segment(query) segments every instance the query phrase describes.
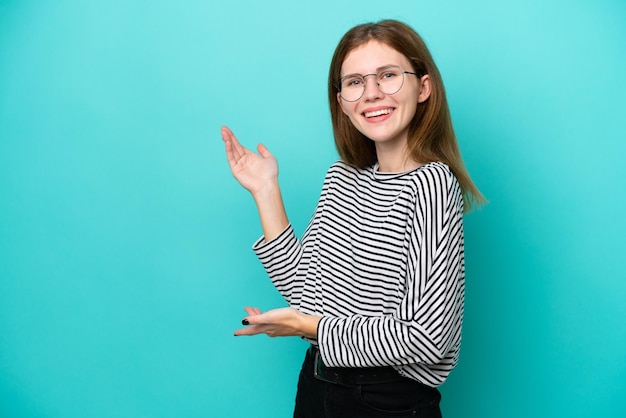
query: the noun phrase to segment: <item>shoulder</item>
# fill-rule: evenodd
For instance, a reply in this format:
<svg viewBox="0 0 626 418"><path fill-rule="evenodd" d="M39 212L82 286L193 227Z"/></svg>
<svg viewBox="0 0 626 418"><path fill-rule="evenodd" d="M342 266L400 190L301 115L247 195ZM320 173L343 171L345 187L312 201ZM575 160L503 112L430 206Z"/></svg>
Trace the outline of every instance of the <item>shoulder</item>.
<svg viewBox="0 0 626 418"><path fill-rule="evenodd" d="M417 181L423 180L427 180L434 185L450 185L458 181L450 169L449 166L441 162L430 162L421 166L414 171L413 179Z"/></svg>
<svg viewBox="0 0 626 418"><path fill-rule="evenodd" d="M456 196L461 194L460 186L455 176L447 164L440 162L429 162L416 169L411 177L412 181L412 185L416 194L430 199L434 198L447 200L448 196Z"/></svg>
<svg viewBox="0 0 626 418"><path fill-rule="evenodd" d="M328 171L331 172L331 171L346 172L355 172L367 171L367 169L363 170L356 167L348 164L342 160L338 160L333 163L330 167Z"/></svg>
<svg viewBox="0 0 626 418"><path fill-rule="evenodd" d="M343 178L357 178L367 174L367 173L371 173L372 169L371 167L361 169L343 162L345 161L338 160L331 165L328 170L326 176L327 179L336 177Z"/></svg>
<svg viewBox="0 0 626 418"><path fill-rule="evenodd" d="M435 161L427 163L421 166L415 170L415 175L425 177L432 176L437 176L442 178L449 179L454 178L454 176L448 165L442 162Z"/></svg>

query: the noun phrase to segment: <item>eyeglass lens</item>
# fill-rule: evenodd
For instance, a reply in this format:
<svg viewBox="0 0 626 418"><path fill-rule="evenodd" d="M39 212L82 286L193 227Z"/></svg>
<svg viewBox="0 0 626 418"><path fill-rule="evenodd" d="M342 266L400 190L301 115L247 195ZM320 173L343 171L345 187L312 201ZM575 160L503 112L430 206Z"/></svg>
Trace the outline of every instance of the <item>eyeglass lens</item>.
<svg viewBox="0 0 626 418"><path fill-rule="evenodd" d="M340 80L341 91L340 93L342 98L347 101L355 101L361 98L364 93L366 82L365 78L374 76L381 92L388 95L394 94L398 92L402 86L404 81L404 71L398 67L388 67L375 74L362 75L358 74L347 75Z"/></svg>

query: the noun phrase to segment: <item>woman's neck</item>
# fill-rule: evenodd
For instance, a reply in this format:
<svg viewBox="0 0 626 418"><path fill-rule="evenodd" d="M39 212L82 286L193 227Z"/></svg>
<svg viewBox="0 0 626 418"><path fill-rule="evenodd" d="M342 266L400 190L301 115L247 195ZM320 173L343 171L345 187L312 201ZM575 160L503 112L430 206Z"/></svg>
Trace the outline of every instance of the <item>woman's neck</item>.
<svg viewBox="0 0 626 418"><path fill-rule="evenodd" d="M406 150L407 149L399 150L388 150L380 149L383 147L377 147L378 168L380 172L404 172L412 170L422 165L422 164L412 159Z"/></svg>

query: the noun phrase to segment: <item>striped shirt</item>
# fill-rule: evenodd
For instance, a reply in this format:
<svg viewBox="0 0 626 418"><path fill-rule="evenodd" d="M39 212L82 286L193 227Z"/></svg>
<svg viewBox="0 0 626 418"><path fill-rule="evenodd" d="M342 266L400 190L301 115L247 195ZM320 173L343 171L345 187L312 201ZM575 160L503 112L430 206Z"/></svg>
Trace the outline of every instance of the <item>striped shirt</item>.
<svg viewBox="0 0 626 418"><path fill-rule="evenodd" d="M392 366L401 374L433 387L442 384L458 361L464 305L465 282L464 276L463 200L458 181L444 163L432 162L405 173L383 173L377 171L377 165L361 170L338 161L331 166L326 176L318 204L301 240L297 239L291 224L277 237L268 242L261 238L254 244L253 248L277 289L292 307L306 313L322 316L318 329L317 341L324 364L330 367L357 367Z"/></svg>

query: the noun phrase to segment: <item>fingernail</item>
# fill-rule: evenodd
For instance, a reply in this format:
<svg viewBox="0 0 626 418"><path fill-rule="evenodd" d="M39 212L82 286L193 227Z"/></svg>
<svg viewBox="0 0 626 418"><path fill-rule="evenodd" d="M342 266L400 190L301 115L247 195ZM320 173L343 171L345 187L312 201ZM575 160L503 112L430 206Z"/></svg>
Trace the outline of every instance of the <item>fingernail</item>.
<svg viewBox="0 0 626 418"><path fill-rule="evenodd" d="M247 326L248 324L249 326L249 321L247 319L243 319L242 322L242 324Z"/></svg>

